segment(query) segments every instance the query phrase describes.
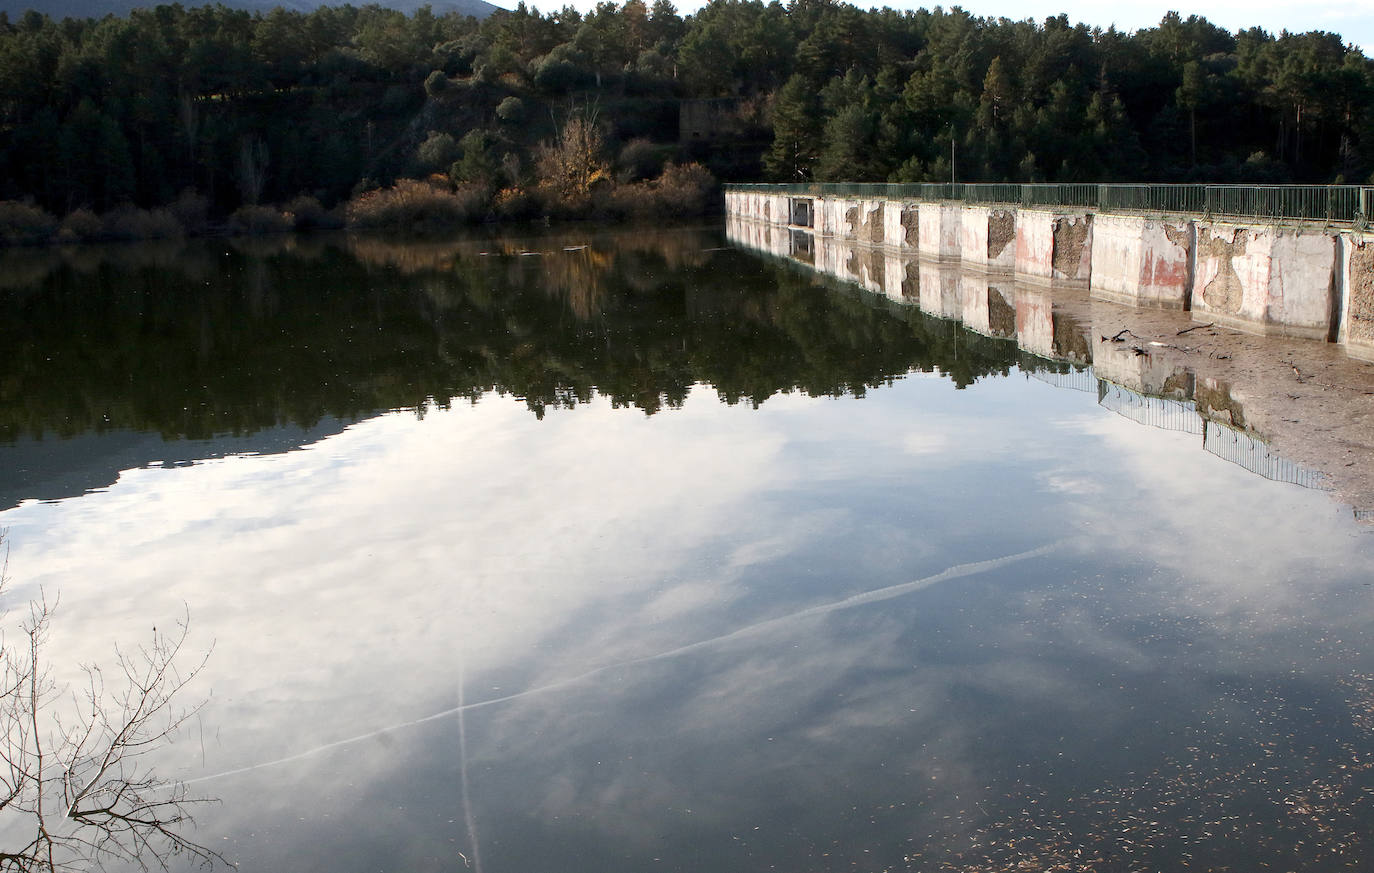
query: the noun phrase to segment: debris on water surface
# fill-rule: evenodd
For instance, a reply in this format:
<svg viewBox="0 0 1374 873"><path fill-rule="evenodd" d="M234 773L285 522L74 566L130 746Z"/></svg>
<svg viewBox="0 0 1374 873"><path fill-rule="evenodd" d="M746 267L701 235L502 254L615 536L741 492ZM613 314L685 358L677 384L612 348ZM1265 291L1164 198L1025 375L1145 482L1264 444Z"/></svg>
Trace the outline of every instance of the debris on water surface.
<svg viewBox="0 0 1374 873"><path fill-rule="evenodd" d="M1164 869L1229 870L1259 869L1281 859L1285 870L1363 869L1374 851L1374 713L1374 675L1357 674L1337 683L1347 696L1345 717L1322 723L1308 707L1293 704L1275 687L1236 688L1221 698L1200 725L1193 726L1182 756L1162 758L1154 769L1132 784L1107 784L1055 801L1046 790L1019 784L1020 792L988 800L996 819L987 823L982 803L960 836L950 836L945 846L927 845L925 856L943 855L936 869L950 873L1002 873L1025 870L1082 873L1155 871ZM1251 710L1254 724L1267 730L1239 738L1225 728L1241 707ZM1314 737L1309 728L1329 735Z"/></svg>

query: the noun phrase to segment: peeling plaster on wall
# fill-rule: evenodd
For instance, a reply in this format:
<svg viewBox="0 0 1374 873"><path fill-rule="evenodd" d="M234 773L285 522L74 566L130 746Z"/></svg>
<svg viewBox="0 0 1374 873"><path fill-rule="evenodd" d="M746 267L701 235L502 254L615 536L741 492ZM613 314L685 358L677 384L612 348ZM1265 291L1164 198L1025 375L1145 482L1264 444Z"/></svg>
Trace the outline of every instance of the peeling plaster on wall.
<svg viewBox="0 0 1374 873"><path fill-rule="evenodd" d="M901 207L901 225L905 231L904 242L905 246L916 247L919 243L919 209L914 205L905 206Z"/></svg>
<svg viewBox="0 0 1374 873"><path fill-rule="evenodd" d="M886 205L880 201L874 209L864 209L865 225L864 234L861 238L880 246L884 241L884 218Z"/></svg>
<svg viewBox="0 0 1374 873"><path fill-rule="evenodd" d="M1245 255L1251 231L1241 228L1234 229L1231 241L1213 234L1210 228L1199 228L1198 252L1216 260L1218 273L1203 288L1201 297L1207 306L1222 313L1235 315L1240 312L1244 299L1242 281L1235 269L1233 258Z"/></svg>
<svg viewBox="0 0 1374 873"><path fill-rule="evenodd" d="M1187 225L1179 226L1166 222L1162 222L1160 226L1168 241L1186 251L1191 243L1190 239L1191 235Z"/></svg>
<svg viewBox="0 0 1374 873"><path fill-rule="evenodd" d="M991 210L989 214L988 245L987 255L990 262L1002 255L1007 246L1015 243L1016 235L1015 214L1006 210Z"/></svg>
<svg viewBox="0 0 1374 873"><path fill-rule="evenodd" d="M1351 246L1349 279L1347 289L1349 304L1349 322L1347 326L1348 340L1364 344L1374 344L1374 242L1368 241L1352 242Z"/></svg>
<svg viewBox="0 0 1374 873"><path fill-rule="evenodd" d="M1087 217L1062 217L1055 219L1053 226L1054 243L1053 247L1052 266L1055 272L1069 279L1079 279L1091 225Z"/></svg>
<svg viewBox="0 0 1374 873"><path fill-rule="evenodd" d="M1266 324L1289 325L1298 321L1298 313L1302 312L1304 299L1319 287L1330 304L1338 304L1339 250L1330 236L1325 236L1330 257L1325 267L1326 274L1324 284L1316 285L1310 276L1304 275L1301 258L1281 257L1276 250L1270 262L1270 290L1263 317ZM1291 242L1297 254L1303 254L1302 249L1296 247L1307 241L1323 238L1316 235L1276 233L1277 241ZM1323 333L1328 335L1333 325L1338 325L1340 311L1329 304L1321 315L1325 321Z"/></svg>
<svg viewBox="0 0 1374 873"><path fill-rule="evenodd" d="M1159 226L1169 244L1175 247L1181 256L1181 260L1170 259L1166 254L1157 254L1154 262L1151 266L1150 283L1157 287L1155 291L1171 303L1176 302L1184 309L1190 309L1193 280L1192 273L1195 267L1193 245L1193 226L1191 222L1176 224L1162 221ZM1175 287L1180 288L1177 297L1164 291Z"/></svg>
<svg viewBox="0 0 1374 873"><path fill-rule="evenodd" d="M1193 308L1213 314L1219 323L1248 332L1275 333L1347 344L1362 357L1374 347L1374 241L1367 235L1323 230L1195 221L1059 211L964 207L956 217L947 204L817 197L814 202L817 233L893 252L915 234L918 245L904 248L931 260L963 258L966 264L1006 266L1030 281L1087 282L1093 297L1154 306ZM735 215L790 218L794 199L732 194L728 202ZM871 290L881 289L902 300L903 269L894 265L877 272L862 254L850 273ZM827 272L844 275L847 258L833 259ZM821 255L799 250L791 255L802 262ZM946 308L942 293L931 299L942 313ZM1012 238L1016 243L1015 264L1007 263ZM1053 332L1047 319L1043 332L1047 348ZM980 322L988 316L988 307L981 307ZM937 283L916 281L918 299L922 285ZM971 215L982 212L982 227ZM919 211L930 209L923 222Z"/></svg>

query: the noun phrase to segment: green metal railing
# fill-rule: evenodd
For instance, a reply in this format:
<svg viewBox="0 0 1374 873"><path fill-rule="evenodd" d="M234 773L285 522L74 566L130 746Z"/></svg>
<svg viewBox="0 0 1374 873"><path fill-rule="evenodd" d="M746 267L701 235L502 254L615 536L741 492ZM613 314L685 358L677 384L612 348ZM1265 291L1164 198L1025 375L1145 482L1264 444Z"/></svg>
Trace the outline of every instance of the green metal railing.
<svg viewBox="0 0 1374 873"><path fill-rule="evenodd" d="M975 204L1089 208L1105 212L1116 211L1153 212L1286 221L1316 221L1365 227L1374 217L1374 187L1351 185L1227 185L1126 183L805 183L801 184L733 184L725 186L727 191L750 191L791 196L936 201L952 201Z"/></svg>
<svg viewBox="0 0 1374 873"><path fill-rule="evenodd" d="M1180 184L1113 184L1102 186L1098 207L1106 211L1141 211L1175 213L1204 214L1208 211L1207 186Z"/></svg>

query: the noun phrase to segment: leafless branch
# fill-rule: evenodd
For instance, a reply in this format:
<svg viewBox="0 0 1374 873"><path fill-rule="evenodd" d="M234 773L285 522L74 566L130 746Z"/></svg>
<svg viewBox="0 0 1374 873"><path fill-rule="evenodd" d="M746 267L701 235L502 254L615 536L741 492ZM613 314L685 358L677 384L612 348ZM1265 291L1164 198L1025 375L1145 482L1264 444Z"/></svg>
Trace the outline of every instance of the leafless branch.
<svg viewBox="0 0 1374 873"><path fill-rule="evenodd" d="M113 860L166 870L171 857L188 857L208 866L226 862L220 855L183 834L193 823L192 810L213 800L191 796L182 782L160 778L147 759L201 712L204 702L187 705L180 699L208 662L209 651L185 667L190 614L183 614L170 634L154 629L151 641L130 651L116 648L112 683L98 665L85 665L83 687L70 695L70 721L63 717L59 703L69 695L53 681L44 661L44 647L57 604L40 591L20 625L23 647L10 646L0 629L0 811L6 812L13 836L22 820L27 843L0 853L0 873L57 873ZM0 591L7 581L8 551L0 531Z"/></svg>

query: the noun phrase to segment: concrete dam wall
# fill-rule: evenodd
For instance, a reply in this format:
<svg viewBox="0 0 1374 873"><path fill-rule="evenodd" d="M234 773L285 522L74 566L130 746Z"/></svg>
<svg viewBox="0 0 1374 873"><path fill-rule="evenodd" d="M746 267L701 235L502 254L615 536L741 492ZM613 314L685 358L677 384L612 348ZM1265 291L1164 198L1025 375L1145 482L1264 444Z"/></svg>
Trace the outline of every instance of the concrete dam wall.
<svg viewBox="0 0 1374 873"><path fill-rule="evenodd" d="M905 319L911 309L978 336L961 342L1011 343L1025 355L1018 367L1029 376L1061 387L1096 393L1101 404L1139 423L1199 435L1205 449L1269 478L1334 491L1357 508L1357 517L1374 521L1374 430L1374 367L1324 342L1293 342L1280 337L1252 337L1223 328L1210 312L1188 312L1175 305L1119 305L1120 291L1091 290L1084 281L1033 280L1009 268L991 268L957 259L919 256L914 248L822 236L812 229L728 217L725 235L735 246L769 256L841 293L854 288L875 296L874 303ZM1180 263L1169 256L1146 263L1127 243L1107 250L1094 243L1094 258L1105 252L1143 278L1139 288L1174 287ZM1158 219L1136 226L1135 233L1153 235L1158 247L1182 245L1176 221ZM988 224L989 241L975 240L994 261L1012 247L1003 218L994 216ZM1059 225L1059 236L1071 254L1085 241L1081 221ZM1370 334L1374 319L1366 308L1347 332ZM1346 257L1374 259L1374 246L1353 246ZM885 212L884 229L913 233ZM1053 239L1054 222L1042 222L1034 231ZM1367 284L1351 301L1367 301L1372 289ZM1083 263L1071 256L1057 268Z"/></svg>
<svg viewBox="0 0 1374 873"><path fill-rule="evenodd" d="M954 201L926 201L772 193L755 187L725 191L727 217L772 227L781 232L811 234L935 262L958 261L966 268L1013 274L1020 281L1085 288L1096 298L1140 306L1194 311L1199 318L1250 332L1279 334L1341 343L1354 355L1374 359L1374 233L1313 223L1281 223L1145 212L1106 212L1088 208L966 204Z"/></svg>

